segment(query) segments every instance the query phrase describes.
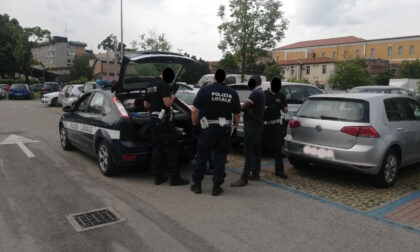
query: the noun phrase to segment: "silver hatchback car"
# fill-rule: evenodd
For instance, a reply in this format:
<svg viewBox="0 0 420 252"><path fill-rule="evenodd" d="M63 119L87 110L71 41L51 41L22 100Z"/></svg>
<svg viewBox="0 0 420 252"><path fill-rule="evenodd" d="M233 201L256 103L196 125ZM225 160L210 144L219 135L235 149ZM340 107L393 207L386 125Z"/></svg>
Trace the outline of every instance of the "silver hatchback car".
<svg viewBox="0 0 420 252"><path fill-rule="evenodd" d="M342 167L373 175L377 184L381 186L389 186L394 183L400 167L412 164L420 161L420 103L414 99L407 96L384 94L358 94L344 93L342 94L326 94L309 97L289 123L289 127L285 140L285 150L291 164L295 167L302 167L312 163L331 164L336 167Z"/></svg>

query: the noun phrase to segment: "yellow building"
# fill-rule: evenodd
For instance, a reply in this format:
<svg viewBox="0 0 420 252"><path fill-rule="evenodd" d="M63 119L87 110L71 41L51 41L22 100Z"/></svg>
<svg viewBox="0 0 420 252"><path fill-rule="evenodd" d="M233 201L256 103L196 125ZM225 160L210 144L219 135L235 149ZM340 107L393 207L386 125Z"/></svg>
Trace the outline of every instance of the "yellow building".
<svg viewBox="0 0 420 252"><path fill-rule="evenodd" d="M399 63L420 58L420 35L416 36L412 36L367 40L352 36L299 42L281 47L273 50L273 58L277 64L284 66L283 71L285 79L294 78L300 80L304 78L308 79L313 84L318 83L322 84L327 83L330 76L333 72L334 61L339 61L358 58L387 60L390 63ZM317 69L319 66L321 70Z"/></svg>

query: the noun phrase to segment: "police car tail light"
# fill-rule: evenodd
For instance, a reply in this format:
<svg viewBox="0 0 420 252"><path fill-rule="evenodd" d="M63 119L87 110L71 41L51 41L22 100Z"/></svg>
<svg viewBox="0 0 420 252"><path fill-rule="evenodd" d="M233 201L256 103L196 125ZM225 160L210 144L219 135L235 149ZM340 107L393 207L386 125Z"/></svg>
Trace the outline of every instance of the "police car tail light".
<svg viewBox="0 0 420 252"><path fill-rule="evenodd" d="M122 117L129 118L129 116L127 112L122 104L117 98L118 97L114 97L113 100L114 103L117 109Z"/></svg>
<svg viewBox="0 0 420 252"><path fill-rule="evenodd" d="M347 134L358 137L379 138L380 136L376 130L372 127L371 126L365 127L352 126L350 127L343 127L340 131L346 134Z"/></svg>
<svg viewBox="0 0 420 252"><path fill-rule="evenodd" d="M122 159L125 161L131 161L135 160L137 156L135 155L122 155Z"/></svg>
<svg viewBox="0 0 420 252"><path fill-rule="evenodd" d="M288 125L290 129L291 128L297 128L301 126L301 123L299 121L295 120L291 119L293 120L290 120Z"/></svg>

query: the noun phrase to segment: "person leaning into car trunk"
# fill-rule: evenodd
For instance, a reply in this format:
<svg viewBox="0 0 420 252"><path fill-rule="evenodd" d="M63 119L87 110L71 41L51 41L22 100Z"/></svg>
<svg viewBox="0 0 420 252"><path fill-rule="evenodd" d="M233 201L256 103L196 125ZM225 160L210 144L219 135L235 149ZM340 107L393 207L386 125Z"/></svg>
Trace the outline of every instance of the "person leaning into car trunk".
<svg viewBox="0 0 420 252"><path fill-rule="evenodd" d="M259 180L259 174L261 167L261 136L263 129L263 119L265 103L265 96L262 90L261 83L261 78L257 75L253 75L247 84L252 91L247 100L242 104L242 111L244 111L243 119L244 123L244 144L245 162L243 172L240 178L231 184L232 187L239 187L248 185L248 180Z"/></svg>
<svg viewBox="0 0 420 252"><path fill-rule="evenodd" d="M274 175L282 178L287 180L287 176L284 172L284 169L282 149L283 144L284 132L282 125L281 116L281 111L287 113L288 109L285 96L280 92L281 86L281 80L277 77L272 79L270 83L270 88L264 91L265 99L264 123L264 127L262 135L262 141L264 145L269 147L270 154L274 155L275 163L275 171Z"/></svg>
<svg viewBox="0 0 420 252"><path fill-rule="evenodd" d="M147 89L144 104L145 109L151 112L151 139L153 147L151 167L155 180L155 184L159 185L167 181L168 179L164 174L161 162L163 152L167 149L167 156L170 184L172 186L185 185L189 183L189 181L180 177L179 168L177 164L177 160L178 156L176 142L176 130L172 122L172 116L170 108L176 96L171 93L169 85L173 81L175 76L174 71L170 68L166 68L160 77L156 77L149 85Z"/></svg>

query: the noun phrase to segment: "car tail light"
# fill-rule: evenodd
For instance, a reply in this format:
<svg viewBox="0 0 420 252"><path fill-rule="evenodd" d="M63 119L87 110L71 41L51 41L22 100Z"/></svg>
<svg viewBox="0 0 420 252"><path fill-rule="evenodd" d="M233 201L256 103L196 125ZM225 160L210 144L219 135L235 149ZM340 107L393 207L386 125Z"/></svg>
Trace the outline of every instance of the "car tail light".
<svg viewBox="0 0 420 252"><path fill-rule="evenodd" d="M126 110L119 100L118 100L116 96L115 98L114 96L113 101L117 109L122 117L129 118L129 116Z"/></svg>
<svg viewBox="0 0 420 252"><path fill-rule="evenodd" d="M41 91L46 91L46 88L42 88Z"/></svg>
<svg viewBox="0 0 420 252"><path fill-rule="evenodd" d="M290 120L288 125L290 129L291 128L297 128L301 126L300 122L296 120L292 120L294 119Z"/></svg>
<svg viewBox="0 0 420 252"><path fill-rule="evenodd" d="M135 155L122 155L122 159L125 161L131 161L135 160L137 156Z"/></svg>
<svg viewBox="0 0 420 252"><path fill-rule="evenodd" d="M63 90L61 89L60 87L58 90L59 92Z"/></svg>
<svg viewBox="0 0 420 252"><path fill-rule="evenodd" d="M376 130L372 127L370 126L366 127L352 126L350 127L343 127L341 130L341 132L358 137L364 137L375 138L379 138L380 136Z"/></svg>

